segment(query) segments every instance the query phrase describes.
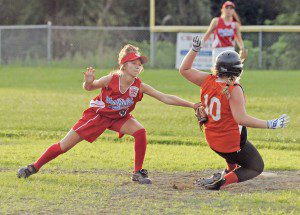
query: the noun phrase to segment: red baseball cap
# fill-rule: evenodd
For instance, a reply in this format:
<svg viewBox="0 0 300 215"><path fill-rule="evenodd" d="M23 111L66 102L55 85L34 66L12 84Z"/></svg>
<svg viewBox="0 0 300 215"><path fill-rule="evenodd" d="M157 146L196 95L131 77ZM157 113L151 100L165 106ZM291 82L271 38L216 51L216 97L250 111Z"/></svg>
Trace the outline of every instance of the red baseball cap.
<svg viewBox="0 0 300 215"><path fill-rule="evenodd" d="M138 59L140 59L142 64L144 64L148 62L148 58L145 56L143 56L136 52L132 52L128 54L122 58L120 63L120 67L126 63L127 62L132 61Z"/></svg>
<svg viewBox="0 0 300 215"><path fill-rule="evenodd" d="M235 4L234 3L230 1L226 1L222 6L222 9L226 8L228 6L233 6L231 7L235 8Z"/></svg>

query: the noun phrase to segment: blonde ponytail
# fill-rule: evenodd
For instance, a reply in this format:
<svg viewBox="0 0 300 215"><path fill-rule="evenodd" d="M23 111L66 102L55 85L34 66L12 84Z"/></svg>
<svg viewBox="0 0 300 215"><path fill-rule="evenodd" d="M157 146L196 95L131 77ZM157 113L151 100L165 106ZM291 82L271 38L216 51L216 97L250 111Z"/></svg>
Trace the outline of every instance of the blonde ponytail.
<svg viewBox="0 0 300 215"><path fill-rule="evenodd" d="M241 22L239 17L237 13L236 12L235 10L233 14L233 19L241 25Z"/></svg>

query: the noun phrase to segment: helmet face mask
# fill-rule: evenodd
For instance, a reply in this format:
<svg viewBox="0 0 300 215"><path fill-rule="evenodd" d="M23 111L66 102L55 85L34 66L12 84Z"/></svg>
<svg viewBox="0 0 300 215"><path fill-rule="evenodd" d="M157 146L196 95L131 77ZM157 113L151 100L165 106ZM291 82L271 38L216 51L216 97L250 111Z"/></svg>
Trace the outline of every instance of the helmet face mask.
<svg viewBox="0 0 300 215"><path fill-rule="evenodd" d="M221 53L217 56L215 67L217 71L217 75L221 77L224 76L229 77L234 76L239 77L241 74L243 70L243 65L240 58L239 54L237 52L233 51L229 50L231 51L225 51Z"/></svg>

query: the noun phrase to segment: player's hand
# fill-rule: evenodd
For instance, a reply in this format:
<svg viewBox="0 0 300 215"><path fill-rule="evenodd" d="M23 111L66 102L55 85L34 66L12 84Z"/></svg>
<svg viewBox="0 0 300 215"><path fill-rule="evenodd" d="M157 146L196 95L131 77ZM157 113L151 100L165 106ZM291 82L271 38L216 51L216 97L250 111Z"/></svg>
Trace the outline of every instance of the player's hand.
<svg viewBox="0 0 300 215"><path fill-rule="evenodd" d="M276 119L270 120L267 121L267 127L270 129L275 129L287 127L289 122L290 122L290 117L285 114L282 115L282 116Z"/></svg>
<svg viewBox="0 0 300 215"><path fill-rule="evenodd" d="M195 103L193 106L193 109L196 111L197 108L201 106L201 102L197 102L199 103Z"/></svg>
<svg viewBox="0 0 300 215"><path fill-rule="evenodd" d="M239 54L242 62L243 62L247 59L248 55L248 49L243 48L243 49L240 50Z"/></svg>
<svg viewBox="0 0 300 215"><path fill-rule="evenodd" d="M197 35L198 36L193 37L193 39L192 50L196 52L199 52L202 47L202 39L201 37Z"/></svg>
<svg viewBox="0 0 300 215"><path fill-rule="evenodd" d="M91 67L88 67L84 73L83 71L84 77L84 81L88 84L94 83L93 82L95 79L95 74L94 76L95 70L95 69Z"/></svg>
<svg viewBox="0 0 300 215"><path fill-rule="evenodd" d="M200 105L195 111L195 116L197 117L199 125L201 126L208 121L208 117L206 111L205 112L205 107L201 105L201 102Z"/></svg>

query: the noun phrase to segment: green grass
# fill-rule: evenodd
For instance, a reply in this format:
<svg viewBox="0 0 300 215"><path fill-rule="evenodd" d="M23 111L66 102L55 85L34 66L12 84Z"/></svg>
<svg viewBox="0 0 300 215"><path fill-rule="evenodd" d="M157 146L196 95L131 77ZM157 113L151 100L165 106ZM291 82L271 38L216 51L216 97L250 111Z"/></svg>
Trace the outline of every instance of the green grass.
<svg viewBox="0 0 300 215"><path fill-rule="evenodd" d="M153 184L147 187L128 183L133 164L133 138L125 136L121 141L114 132L107 131L94 143L83 142L70 151L46 165L40 173L26 180L20 180L15 177L16 169L33 161L50 145L60 140L80 117L82 113L88 106L90 99L96 96L98 92L87 92L82 89L82 76L81 69L63 68L46 68L0 67L0 190L0 213L39 213L43 211L47 213L141 213L194 213L229 212L234 214L247 213L279 214L299 212L299 189L288 190L258 191L247 193L233 193L229 191L214 192L187 190L174 190ZM264 159L266 170L300 170L299 162L300 150L300 84L300 71L245 71L241 81L246 93L247 111L250 115L265 119L271 119L285 113L291 116L291 123L288 128L281 130L269 130L249 129L249 139L258 148ZM138 104L133 114L147 129L148 146L144 167L153 172L160 172L164 171L168 173L201 171L208 169L223 169L224 161L210 150L205 141L204 136L199 130L192 109L165 105L145 95L143 101ZM163 92L173 94L195 102L199 101L199 89L186 81L174 70L146 70L141 76L144 82ZM98 71L95 75L100 76L109 71Z"/></svg>

